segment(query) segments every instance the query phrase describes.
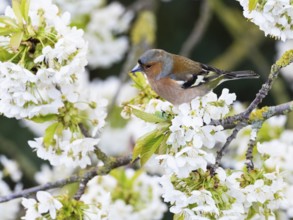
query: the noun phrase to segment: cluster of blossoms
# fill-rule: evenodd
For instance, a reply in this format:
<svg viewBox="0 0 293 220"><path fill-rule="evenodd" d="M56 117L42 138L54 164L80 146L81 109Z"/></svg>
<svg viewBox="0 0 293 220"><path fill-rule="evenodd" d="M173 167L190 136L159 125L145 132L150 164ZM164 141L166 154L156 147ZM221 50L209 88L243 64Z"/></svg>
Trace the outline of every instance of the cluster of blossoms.
<svg viewBox="0 0 293 220"><path fill-rule="evenodd" d="M280 39L284 41L287 39L292 39L293 35L292 21L293 15L293 6L291 0L266 0L262 1L252 0L238 0L243 8L245 17L252 20L252 22L259 26L260 29L265 32L265 35L270 35Z"/></svg>
<svg viewBox="0 0 293 220"><path fill-rule="evenodd" d="M218 141L222 143L226 140L226 136L223 130L223 126L218 126L208 125L211 121L211 119L220 119L229 113L229 105L231 105L236 98L235 94L229 94L228 90L224 89L221 96L218 99L216 94L212 92L203 97L194 99L190 104L185 103L177 107L172 106L170 103L157 100L152 100L146 108L147 112L163 111L167 114L173 115L169 129L169 135L166 143L168 146L166 153L158 156L161 164L168 173L175 173L178 177L183 178L187 177L191 171L199 169L207 170L207 163L215 163L215 157L212 151Z"/></svg>
<svg viewBox="0 0 293 220"><path fill-rule="evenodd" d="M22 219L37 219L49 213L51 219L56 219L56 212L58 217L67 216L73 219L75 215L80 218L82 216L86 219L107 219L112 220L119 219L124 220L128 219L157 220L162 219L164 213L167 209L167 205L162 202L161 197L162 189L159 183L159 178L150 176L141 170L137 171L130 169L117 169L111 171L110 175L95 177L88 182L86 190L79 201L74 200L67 197L62 196L53 197L50 193L41 191L37 193L37 200L33 199L23 199L22 203L26 209L26 214ZM42 182L54 180L56 172L71 172L65 167L54 168L52 171L45 167L42 172L38 173L37 178ZM70 213L72 209L75 209Z"/></svg>
<svg viewBox="0 0 293 220"><path fill-rule="evenodd" d="M260 143L258 143L257 148L258 152L262 155L262 160L266 168L270 170L277 169L286 173L285 179L287 184L287 186L283 192L285 196L286 200L281 203L283 210L285 211L288 218L293 218L293 199L292 195L293 191L293 181L292 177L293 171L292 162L293 150L292 152L293 142L293 132L290 130L286 130L281 133L279 138L267 141Z"/></svg>
<svg viewBox="0 0 293 220"><path fill-rule="evenodd" d="M105 108L107 102L88 88L85 70L87 49L87 44L83 38L83 31L69 26L70 18L68 13L61 14L56 6L49 1L43 2L31 1L28 12L23 12L23 19L12 8L8 7L5 12L5 19L14 22L13 27L22 34L16 35L12 32L0 37L2 41L1 47L7 52L0 64L0 94L0 112L7 117L13 117L19 119L28 119L40 123L46 123L47 127L44 136L28 143L36 152L40 158L49 160L52 165L61 165L85 167L91 163L90 156L100 140L95 137L105 122L106 113ZM79 125L81 124L89 131L86 137ZM11 44L11 39L18 37L19 44ZM8 24L4 21L3 28L12 28Z"/></svg>
<svg viewBox="0 0 293 220"><path fill-rule="evenodd" d="M201 170L191 172L187 178L179 178L175 175L166 175L162 177L161 182L165 191L163 195L164 200L171 203L170 211L176 214L179 219L245 219L249 216L255 219L261 219L265 217L274 217L274 213L279 207L283 196L282 192L285 188L285 184L282 177L277 173L270 173L264 174L260 171L255 170L254 172L250 173L239 171L226 171L221 168L216 169L217 175L211 177L209 172L205 172Z"/></svg>
<svg viewBox="0 0 293 220"><path fill-rule="evenodd" d="M284 197L283 193L287 186L283 180L283 176L278 172L265 172L264 168L258 169L251 171L235 171L218 168L215 175L211 175L208 165L216 163L215 150L225 142L227 135L222 126L217 126L209 125L212 120L217 120L222 119L230 113L232 105L236 98L235 94L231 94L225 88L219 98L212 92L202 97L197 97L188 104L187 103L177 106L173 106L169 103L156 99L151 100L148 105L144 108L145 112L162 117L163 122L154 124L150 123L149 129L157 130L153 138L159 137L159 132L163 132L164 139L156 138L159 140L165 141L165 145L160 144L159 149L153 152L160 154L155 157L158 161L165 174L161 177L160 182L163 188L163 195L164 201L171 204L170 211L175 214L176 219L243 219L250 218L257 219L275 217L275 211L282 206ZM149 115L143 115L141 119L152 120ZM140 155L142 159L147 154L142 150ZM162 129L162 124L168 124L167 129ZM143 144L143 139L141 139L139 145ZM134 114L139 117L139 114L135 113ZM147 142L148 135L145 139Z"/></svg>
<svg viewBox="0 0 293 220"><path fill-rule="evenodd" d="M293 145L292 132L291 130L284 130L286 120L286 116L276 116L269 119L263 124L257 135L257 151L254 152L254 164L258 166L263 166L264 170L268 171L277 170L283 175L279 178L283 178L286 184L284 186L282 190L283 194L283 200L277 200L281 209L275 211L279 219L293 218L293 202L292 197L293 193L292 164L291 162L292 158L292 149ZM222 163L227 167L232 167L237 170L243 169L245 161L245 156L251 132L251 127L249 126L239 133L237 137L230 146L229 151ZM239 105L237 104L234 109L238 109Z"/></svg>
<svg viewBox="0 0 293 220"><path fill-rule="evenodd" d="M132 18L132 13L126 12L124 7L119 2L114 2L106 5L104 0L89 1L55 0L53 1L64 11L69 11L73 18L72 23L77 26L83 29L85 33L84 37L89 43L90 47L89 47L87 59L91 68L104 67L108 67L114 63L120 61L128 48L128 42L127 37L122 35L124 33L128 30L129 24Z"/></svg>
<svg viewBox="0 0 293 220"><path fill-rule="evenodd" d="M167 210L167 206L161 201L161 188L159 184L158 177L152 177L141 171L135 171L131 169L119 169L111 171L110 175L104 176L99 176L94 178L88 183L86 192L81 198L81 200L88 204L97 204L94 206L90 206L87 216L92 213L101 212L99 205L103 206L103 214L105 215L103 219L119 219L123 220L130 219L134 219L151 220L160 219L163 217L163 213ZM93 215L90 219L95 219Z"/></svg>

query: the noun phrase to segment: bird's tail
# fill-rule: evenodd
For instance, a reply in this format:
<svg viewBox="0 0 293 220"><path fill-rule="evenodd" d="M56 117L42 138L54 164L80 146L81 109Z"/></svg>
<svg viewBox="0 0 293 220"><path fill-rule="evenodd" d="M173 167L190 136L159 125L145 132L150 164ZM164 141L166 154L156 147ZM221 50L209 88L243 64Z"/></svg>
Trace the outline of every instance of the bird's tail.
<svg viewBox="0 0 293 220"><path fill-rule="evenodd" d="M256 73L250 70L245 70L241 71L237 71L229 72L224 73L225 79L246 79L259 78L259 74Z"/></svg>

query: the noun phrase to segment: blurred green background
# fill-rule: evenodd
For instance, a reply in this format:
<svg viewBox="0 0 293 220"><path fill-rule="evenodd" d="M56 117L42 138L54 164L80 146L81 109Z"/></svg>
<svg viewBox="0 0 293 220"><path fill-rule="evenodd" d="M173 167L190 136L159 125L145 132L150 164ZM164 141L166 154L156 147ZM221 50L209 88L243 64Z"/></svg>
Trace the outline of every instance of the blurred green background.
<svg viewBox="0 0 293 220"><path fill-rule="evenodd" d="M229 88L230 92L235 92L239 101L246 102L250 102L254 97L269 73L270 67L274 62L276 58L275 44L276 40L269 37L264 37L264 33L259 30L256 26L243 17L242 13L242 9L237 1L225 0L203 0L209 2L208 14L202 13L202 9L203 1L197 0L173 0L166 2L155 0L155 5L152 9L156 16L157 21L156 44L155 48L160 48L173 53L180 53L184 43L189 36L195 24L201 16L206 15L209 19L204 33L201 39L195 47L190 51L189 58L227 70L251 69L260 74L261 78L257 80L235 81L227 82L215 90L218 94L224 87ZM24 176L25 188L34 185L33 178L34 173L40 168L41 160L37 158L35 154L28 145L27 141L33 139L34 135L17 121L13 119L2 117L0 119L0 154L4 154L20 163ZM272 105L282 103L292 99L292 93L284 80L280 77L274 85L272 91L261 105ZM125 59L120 62L107 69L97 69L91 71L91 78L100 78L104 79L111 75L118 75L121 71ZM120 3L129 8L135 2L131 0L121 0Z"/></svg>

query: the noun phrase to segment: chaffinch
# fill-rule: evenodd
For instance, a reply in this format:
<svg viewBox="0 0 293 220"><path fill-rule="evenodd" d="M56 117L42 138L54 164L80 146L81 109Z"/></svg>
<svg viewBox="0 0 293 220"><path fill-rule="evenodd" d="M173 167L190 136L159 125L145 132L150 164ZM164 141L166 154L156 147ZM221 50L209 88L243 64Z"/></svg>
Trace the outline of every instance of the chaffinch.
<svg viewBox="0 0 293 220"><path fill-rule="evenodd" d="M249 70L239 71L224 71L189 59L185 57L169 53L160 49L151 49L142 54L138 61L138 63L131 71L132 73L141 72L145 73L150 84L153 90L160 96L175 105L189 102L196 97L205 95L221 83L228 80L243 79L257 78L260 76L254 72Z"/></svg>

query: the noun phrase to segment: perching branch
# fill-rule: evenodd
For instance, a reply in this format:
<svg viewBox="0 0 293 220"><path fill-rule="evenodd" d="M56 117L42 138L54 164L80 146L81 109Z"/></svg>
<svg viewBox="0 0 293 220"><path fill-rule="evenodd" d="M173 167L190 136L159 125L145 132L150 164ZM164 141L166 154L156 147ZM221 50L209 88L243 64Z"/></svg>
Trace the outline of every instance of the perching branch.
<svg viewBox="0 0 293 220"><path fill-rule="evenodd" d="M212 121L212 125L222 125L225 129L225 125L233 126L234 124L234 129L231 135L227 138L226 142L221 149L217 152L216 161L211 171L212 175L219 166L221 162L224 152L230 144L233 139L235 139L239 131L248 124L252 124L251 120L260 121L264 121L266 116L272 117L274 115L269 111L276 111L277 109L282 112L292 111L292 104L293 102L289 102L283 105L272 107L266 111L262 114L262 118L258 118L250 120L250 117L253 110L255 110L262 101L267 95L271 88L274 81L277 77L279 73L280 69L288 65L293 62L293 51L291 50L285 53L271 68L271 71L267 80L262 86L258 93L257 93L255 98L244 112L240 113L240 114L225 118L225 119L217 121ZM247 168L253 168L252 159L252 153L247 152L247 158L251 161L251 165ZM252 147L249 147L248 151L252 150L254 143L251 143Z"/></svg>
<svg viewBox="0 0 293 220"><path fill-rule="evenodd" d="M223 127L236 125L239 121L243 122L247 122L252 111L257 108L257 107L267 95L271 88L274 81L277 77L282 66L274 64L271 69L270 75L269 76L267 80L262 86L258 93L257 93L255 98L248 107L245 111L239 114L225 118L226 119L217 120L213 120L211 124L216 125L222 125Z"/></svg>
<svg viewBox="0 0 293 220"><path fill-rule="evenodd" d="M33 194L39 191L51 189L56 188L72 183L83 182L83 183L87 182L94 177L98 175L105 175L109 173L112 169L126 165L130 163L132 158L130 154L128 156L117 158L110 163L109 166L101 166L92 168L84 174L82 175L74 175L68 178L56 181L57 182L47 183L43 185L30 188L21 191L16 193L13 193L9 195L0 197L0 203L2 203L18 198L24 197L28 197ZM76 195L77 198L80 195Z"/></svg>

